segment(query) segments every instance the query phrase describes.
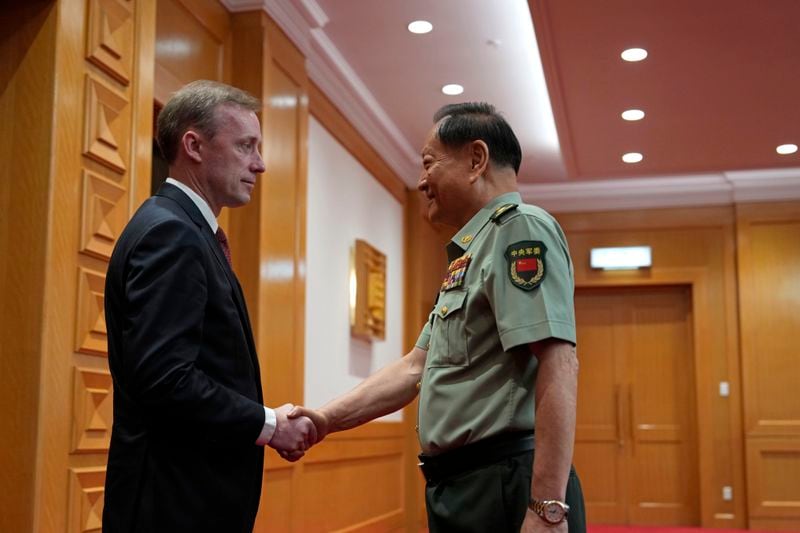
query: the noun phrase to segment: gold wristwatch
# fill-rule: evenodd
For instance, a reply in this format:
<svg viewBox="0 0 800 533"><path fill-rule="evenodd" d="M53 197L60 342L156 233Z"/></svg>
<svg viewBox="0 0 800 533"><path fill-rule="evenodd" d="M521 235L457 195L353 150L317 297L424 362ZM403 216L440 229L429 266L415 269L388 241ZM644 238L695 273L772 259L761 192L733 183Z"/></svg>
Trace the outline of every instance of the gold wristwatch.
<svg viewBox="0 0 800 533"><path fill-rule="evenodd" d="M558 500L542 500L542 501L531 498L529 501L529 508L545 521L550 524L558 524L566 519L569 511L569 506Z"/></svg>

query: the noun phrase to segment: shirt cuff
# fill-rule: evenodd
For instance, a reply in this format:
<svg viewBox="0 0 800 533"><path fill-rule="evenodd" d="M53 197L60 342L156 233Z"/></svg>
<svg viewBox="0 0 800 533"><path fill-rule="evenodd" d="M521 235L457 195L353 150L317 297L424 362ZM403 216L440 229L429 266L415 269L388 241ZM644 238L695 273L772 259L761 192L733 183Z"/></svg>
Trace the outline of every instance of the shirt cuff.
<svg viewBox="0 0 800 533"><path fill-rule="evenodd" d="M263 427L259 436L255 443L258 445L263 446L268 444L271 440L276 428L277 423L276 420L276 416L274 410L264 406L265 419Z"/></svg>

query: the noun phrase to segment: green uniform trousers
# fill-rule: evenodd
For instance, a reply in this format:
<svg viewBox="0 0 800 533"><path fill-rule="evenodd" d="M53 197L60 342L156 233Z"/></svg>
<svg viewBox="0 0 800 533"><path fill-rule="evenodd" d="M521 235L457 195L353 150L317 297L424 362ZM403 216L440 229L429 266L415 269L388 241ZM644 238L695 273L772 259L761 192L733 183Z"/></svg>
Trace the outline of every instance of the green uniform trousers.
<svg viewBox="0 0 800 533"><path fill-rule="evenodd" d="M426 486L426 502L429 532L434 533L492 533L499 532L518 533L524 519L530 497L533 456L532 451L515 455L486 466L467 471ZM585 511L581 484L573 467L569 476L566 493L566 502L570 507L568 518L568 533L586 533Z"/></svg>

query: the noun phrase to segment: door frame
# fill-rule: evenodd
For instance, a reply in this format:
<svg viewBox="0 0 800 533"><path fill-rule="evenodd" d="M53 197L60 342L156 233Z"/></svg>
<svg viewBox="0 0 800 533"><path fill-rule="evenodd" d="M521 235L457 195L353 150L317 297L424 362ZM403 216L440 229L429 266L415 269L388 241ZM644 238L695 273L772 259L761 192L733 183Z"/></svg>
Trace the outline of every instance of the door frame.
<svg viewBox="0 0 800 533"><path fill-rule="evenodd" d="M714 377L713 361L707 357L701 357L700 354L711 352L713 340L710 331L714 311L710 305L708 269L703 267L689 268L651 269L640 271L638 276L630 276L631 272L624 272L625 278L620 277L621 272L603 272L596 278L576 280L575 290L603 288L616 289L627 289L639 287L676 286L688 286L690 290L691 304L692 350L693 349L696 416L694 429L697 445L697 462L699 486L699 512L700 525L705 525L706 520L704 510L715 508L715 497L719 491L714 486L714 455L715 437L713 431L700 431L701 427L714 428L715 424L713 417L714 392L717 388Z"/></svg>
<svg viewBox="0 0 800 533"><path fill-rule="evenodd" d="M691 468L694 469L693 480L698 485L692 487L693 492L692 497L699 499L701 492L699 488L700 481L699 442L700 430L699 421L699 410L696 396L699 389L696 376L697 358L694 327L696 323L694 319L695 312L693 288L693 284L689 283L632 283L576 284L575 291L576 302L579 294L588 294L592 291L602 291L606 294L621 297L626 294L639 294L636 289L678 289L685 297L688 292L688 310L689 316L686 323L689 330L691 351L690 358L692 387L687 392L691 395L689 419L686 424L690 432L690 440ZM631 507L633 503L630 499L631 465L627 465L624 474L625 479L624 502L625 522L618 525L631 527L653 525L657 524L641 524L631 522ZM633 416L632 405L629 399L623 409L624 414L622 420L618 420L619 424L631 425ZM697 511L692 524L683 527L700 527L702 522L702 501L697 501ZM629 382L629 374L630 369L626 363L623 381ZM615 379L620 379L618 367L615 371ZM634 440L632 433L629 439Z"/></svg>

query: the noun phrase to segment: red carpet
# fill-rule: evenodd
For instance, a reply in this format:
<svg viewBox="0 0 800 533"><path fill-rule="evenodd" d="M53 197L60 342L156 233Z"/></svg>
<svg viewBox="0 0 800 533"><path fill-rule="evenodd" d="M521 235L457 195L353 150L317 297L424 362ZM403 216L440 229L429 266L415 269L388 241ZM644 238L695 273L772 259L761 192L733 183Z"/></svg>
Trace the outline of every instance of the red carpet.
<svg viewBox="0 0 800 533"><path fill-rule="evenodd" d="M692 527L660 527L638 526L613 526L589 525L587 533L772 533L766 531L727 529L708 529Z"/></svg>

